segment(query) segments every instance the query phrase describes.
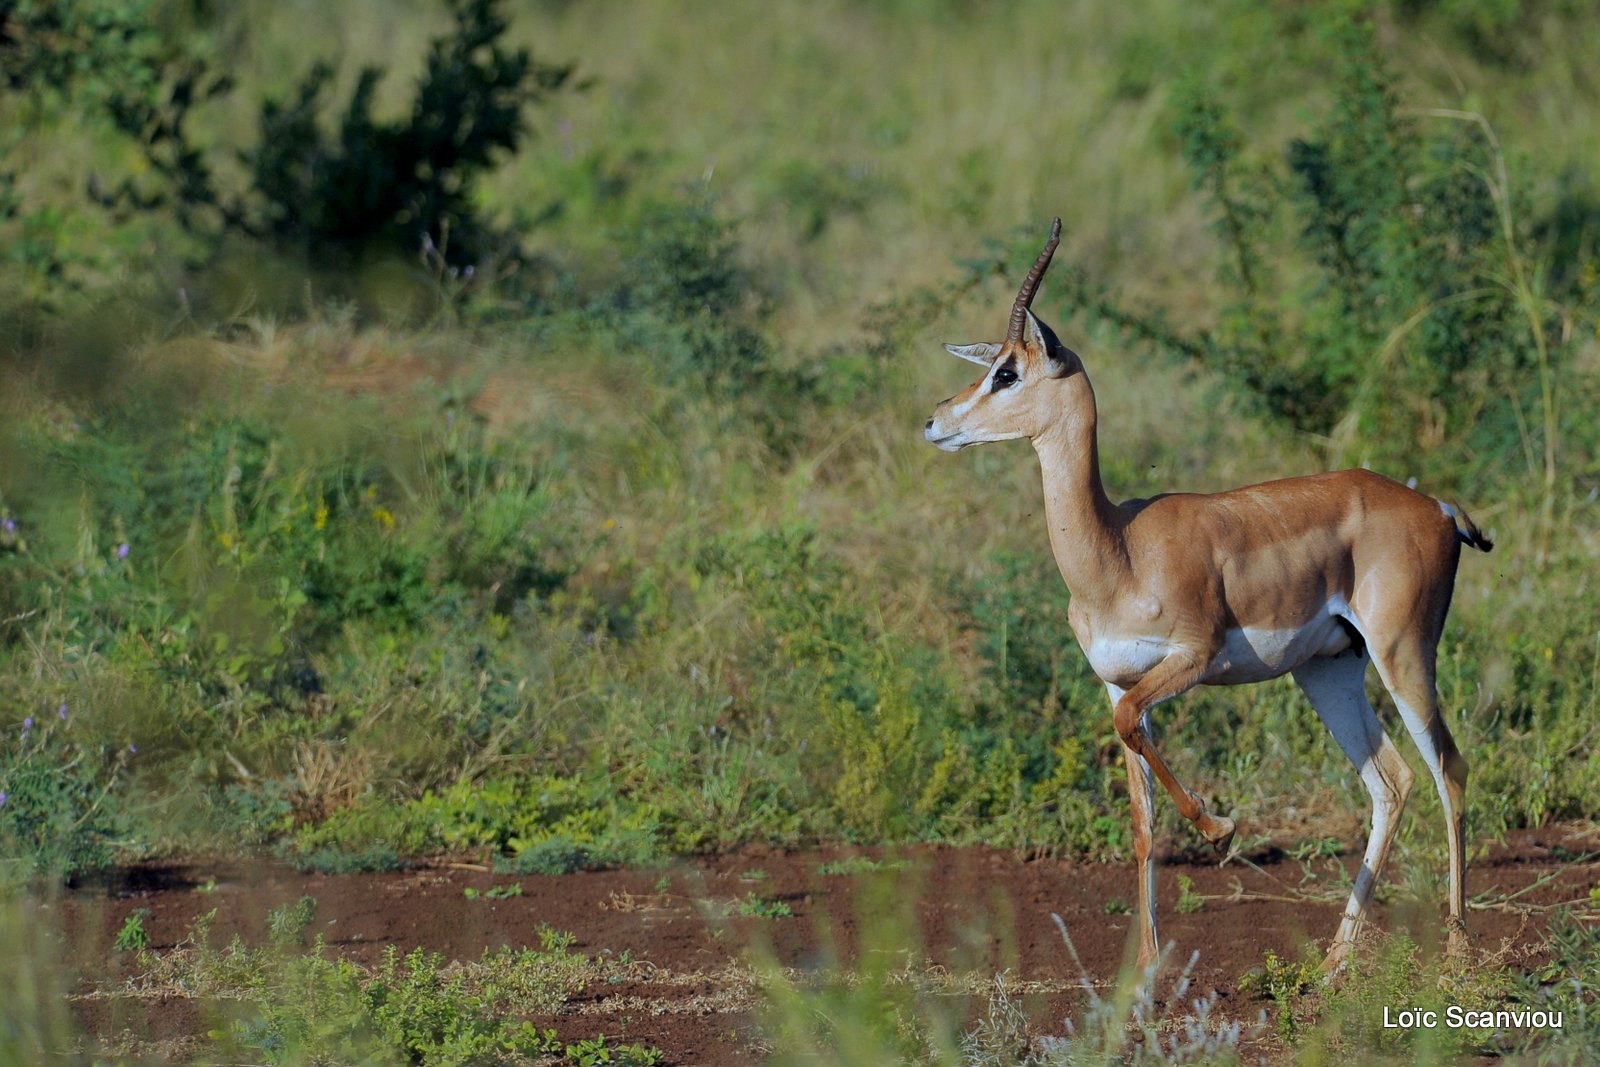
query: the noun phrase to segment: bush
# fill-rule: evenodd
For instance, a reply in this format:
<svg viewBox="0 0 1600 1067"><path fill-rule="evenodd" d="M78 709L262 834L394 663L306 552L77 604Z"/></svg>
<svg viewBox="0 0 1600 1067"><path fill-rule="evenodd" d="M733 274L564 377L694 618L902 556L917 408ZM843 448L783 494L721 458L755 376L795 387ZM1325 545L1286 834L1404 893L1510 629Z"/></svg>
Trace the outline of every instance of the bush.
<svg viewBox="0 0 1600 1067"><path fill-rule="evenodd" d="M1542 439L1547 477L1553 476L1553 439L1561 430L1552 397L1554 297L1526 264L1530 229L1491 130L1478 116L1446 111L1422 123L1403 110L1368 24L1341 14L1327 27L1337 56L1332 104L1312 133L1285 146L1281 168L1247 161L1241 139L1205 86L1185 81L1174 95L1175 130L1195 183L1210 205L1218 247L1217 274L1227 296L1213 329L1188 333L1172 329L1158 317L1116 306L1073 279L1072 305L1169 350L1201 360L1238 383L1263 411L1297 429L1332 438L1346 461L1369 460L1446 483L1522 459L1531 435ZM1539 411L1537 426L1518 426L1522 411Z"/></svg>
<svg viewBox="0 0 1600 1067"><path fill-rule="evenodd" d="M79 741L66 704L57 711L29 717L6 728L17 732L0 747L0 851L9 861L0 864L0 884L34 875L65 879L99 870L112 863L116 843L129 829L123 810L122 779L126 753L110 754L101 747Z"/></svg>

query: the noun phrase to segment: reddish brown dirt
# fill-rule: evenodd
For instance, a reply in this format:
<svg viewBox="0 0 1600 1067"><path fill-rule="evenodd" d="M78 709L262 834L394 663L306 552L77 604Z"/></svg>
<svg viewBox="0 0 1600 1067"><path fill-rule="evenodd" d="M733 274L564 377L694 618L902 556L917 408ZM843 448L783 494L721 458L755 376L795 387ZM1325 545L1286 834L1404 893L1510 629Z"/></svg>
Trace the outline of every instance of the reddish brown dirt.
<svg viewBox="0 0 1600 1067"><path fill-rule="evenodd" d="M822 876L819 865L851 855L884 856L883 850L744 851L678 862L661 870L588 872L558 877L496 875L473 865L429 864L400 873L339 876L302 874L275 862L206 862L136 867L94 887L82 887L46 905L82 978L74 1009L91 1032L124 1045L181 1057L187 1036L215 1027L219 1010L194 1001L115 996L133 964L110 949L116 931L135 908L150 909L145 925L158 952L175 946L197 914L218 908L211 941L219 947L236 933L253 942L265 939L267 911L308 894L318 901L313 926L332 950L369 964L388 946L426 948L468 961L499 945L536 945L540 923L576 935L572 951L618 961L617 970L581 993L557 1017L537 1020L572 1040L600 1035L662 1048L670 1064L732 1067L760 1061L762 1044L749 983L740 979L741 961L768 947L784 965L805 969L860 963L863 954L888 953L895 963L984 980L1006 970L1027 992L1024 1005L1045 1033L1062 1033L1061 1020L1082 1001L1078 974L1050 914L1062 916L1092 981L1109 984L1123 962L1136 884L1131 867L1020 859L1004 851L926 846L896 852L906 867L870 875ZM1336 925L1340 906L1295 899L1328 890L1332 859L1311 865L1322 877L1307 881L1303 864L1277 854L1226 865L1169 857L1159 876L1163 941L1174 941L1178 966L1197 951L1190 997L1215 991L1221 1015L1254 1020L1264 1006L1237 991L1238 978L1272 952L1293 958L1308 939L1324 944ZM1486 903L1548 880L1513 901L1519 908L1582 899L1600 878L1600 863L1571 861L1597 844L1574 828L1520 833L1471 867L1468 894ZM1495 948L1505 941L1534 954L1547 913L1500 907L1476 909L1471 918L1476 947ZM1436 909L1379 909L1378 926L1407 929L1425 946L1436 939ZM790 918L725 917L727 903L751 895L788 904ZM1198 912L1177 913L1180 875L1204 901ZM518 897L468 899L463 892L520 883ZM895 916L913 914L920 929L897 937Z"/></svg>

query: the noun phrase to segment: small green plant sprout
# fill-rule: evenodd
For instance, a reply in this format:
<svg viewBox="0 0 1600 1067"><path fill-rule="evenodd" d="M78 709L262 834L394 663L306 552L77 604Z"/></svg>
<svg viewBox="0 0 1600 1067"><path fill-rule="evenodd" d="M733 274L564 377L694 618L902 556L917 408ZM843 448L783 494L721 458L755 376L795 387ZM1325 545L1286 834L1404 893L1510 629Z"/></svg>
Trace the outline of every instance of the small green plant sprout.
<svg viewBox="0 0 1600 1067"><path fill-rule="evenodd" d="M655 893L664 894L671 890L673 882L670 875L663 874L658 878L654 884Z"/></svg>
<svg viewBox="0 0 1600 1067"><path fill-rule="evenodd" d="M906 869L910 864L908 860L878 860L868 856L852 856L845 859L823 863L819 868L818 874L825 876L848 876L885 871Z"/></svg>
<svg viewBox="0 0 1600 1067"><path fill-rule="evenodd" d="M1175 906L1177 912L1185 914L1192 914L1202 909L1204 905L1204 897L1194 891L1193 880L1189 875L1179 875L1177 879L1179 890L1179 898Z"/></svg>
<svg viewBox="0 0 1600 1067"><path fill-rule="evenodd" d="M274 944L283 947L306 944L306 933L313 919L318 900L311 896L303 896L291 905L285 905L268 912L269 936Z"/></svg>
<svg viewBox="0 0 1600 1067"><path fill-rule="evenodd" d="M209 894L214 893L218 890L219 884L213 876L194 888L194 892L201 894Z"/></svg>
<svg viewBox="0 0 1600 1067"><path fill-rule="evenodd" d="M1104 902L1101 909L1105 914L1112 915L1125 915L1131 913L1131 906L1125 901L1119 898L1111 898Z"/></svg>
<svg viewBox="0 0 1600 1067"><path fill-rule="evenodd" d="M546 923L539 923L535 929L535 933L543 950L547 952L564 952L577 942L576 935L565 931L560 931Z"/></svg>
<svg viewBox="0 0 1600 1067"><path fill-rule="evenodd" d="M793 911L787 903L777 900L769 900L759 897L752 890L743 899L734 901L732 909L735 914L744 917L775 919L793 917Z"/></svg>
<svg viewBox="0 0 1600 1067"><path fill-rule="evenodd" d="M137 908L127 917L115 937L113 948L119 952L136 952L147 948L151 942L150 936L144 925L144 920L150 916L151 912L149 908Z"/></svg>
<svg viewBox="0 0 1600 1067"><path fill-rule="evenodd" d="M1288 852L1291 858L1298 861L1329 858L1336 858L1343 850L1343 843L1337 837L1319 837L1300 841Z"/></svg>
<svg viewBox="0 0 1600 1067"><path fill-rule="evenodd" d="M759 882L767 880L769 876L767 872L760 869L749 869L742 872L739 877L742 882Z"/></svg>

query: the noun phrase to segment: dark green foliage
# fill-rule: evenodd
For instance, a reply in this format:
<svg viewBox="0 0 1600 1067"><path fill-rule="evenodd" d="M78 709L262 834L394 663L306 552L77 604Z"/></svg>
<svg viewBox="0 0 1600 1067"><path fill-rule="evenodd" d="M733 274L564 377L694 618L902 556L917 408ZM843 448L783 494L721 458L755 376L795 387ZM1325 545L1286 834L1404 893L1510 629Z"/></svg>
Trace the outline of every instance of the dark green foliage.
<svg viewBox="0 0 1600 1067"><path fill-rule="evenodd" d="M1210 93L1195 82L1183 82L1173 96L1177 135L1196 184L1211 206L1219 246L1218 277L1228 295L1212 330L1184 334L1149 316L1107 304L1078 279L1069 279L1073 305L1145 340L1199 359L1233 379L1268 413L1301 430L1331 437L1361 458L1402 465L1404 473L1424 473L1427 456L1441 456L1453 471L1499 467L1526 451L1530 432L1556 433L1558 426L1518 427L1518 409L1538 409L1542 350L1531 297L1513 282L1528 251L1515 232L1526 225L1506 184L1498 147L1483 126L1462 115L1421 119L1404 112L1367 24L1338 15L1327 29L1336 56L1331 106L1308 135L1285 146L1282 169L1253 163L1243 155L1240 137Z"/></svg>
<svg viewBox="0 0 1600 1067"><path fill-rule="evenodd" d="M149 70L140 61L152 42L145 0L0 0L0 90L42 94L103 93L124 79L145 77Z"/></svg>
<svg viewBox="0 0 1600 1067"><path fill-rule="evenodd" d="M109 107L116 124L140 146L156 181L125 180L106 199L139 210L169 207L185 228L212 236L219 226L326 265L355 262L373 256L416 256L474 266L487 256L514 256L517 241L480 218L472 202L475 182L528 136L527 108L570 83L572 66L540 63L527 48L508 49L502 41L509 24L499 0L445 0L455 21L453 29L433 41L408 116L388 122L373 115L374 96L384 70L364 68L330 132L325 123L335 66L326 60L313 65L288 99L263 103L257 140L238 154L248 176L249 190L229 190L218 178L217 159L194 143L188 128L193 107L232 89L200 56L175 50L160 60L158 85L140 85L113 95Z"/></svg>
<svg viewBox="0 0 1600 1067"><path fill-rule="evenodd" d="M569 874L590 867L592 852L563 836L554 836L528 846L512 856L496 858L494 868L497 873L553 875Z"/></svg>
<svg viewBox="0 0 1600 1067"><path fill-rule="evenodd" d="M406 864L390 846L381 842L353 851L332 847L324 847L294 854L293 861L297 869L325 874L347 874L365 872L390 872L404 869Z"/></svg>
<svg viewBox="0 0 1600 1067"><path fill-rule="evenodd" d="M476 215L471 200L474 182L527 136L526 108L569 83L572 67L537 63L527 49L507 49L501 40L509 25L498 0L446 0L457 23L451 33L433 40L408 118L382 122L372 116L373 96L384 71L365 68L331 135L323 131L319 117L328 109L327 90L335 70L325 62L314 67L289 101L264 105L258 144L243 154L257 200L239 211L254 232L283 247L302 249L315 258L360 255L373 250L410 251L420 242L444 248L456 262L473 263L497 245L489 228Z"/></svg>

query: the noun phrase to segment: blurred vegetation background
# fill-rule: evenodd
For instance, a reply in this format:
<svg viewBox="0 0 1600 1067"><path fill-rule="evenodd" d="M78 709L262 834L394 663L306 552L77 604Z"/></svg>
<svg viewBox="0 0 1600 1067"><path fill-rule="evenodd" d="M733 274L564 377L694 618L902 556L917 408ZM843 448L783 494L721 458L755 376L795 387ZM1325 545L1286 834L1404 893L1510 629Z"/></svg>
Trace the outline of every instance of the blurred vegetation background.
<svg viewBox="0 0 1600 1067"><path fill-rule="evenodd" d="M937 343L993 338L1052 214L1067 233L1037 308L1084 357L1102 400L1102 459L1114 494L1205 489L1360 462L1466 505L1499 547L1464 561L1441 659L1440 691L1473 770L1472 840L1597 810L1600 679L1597 267L1600 263L1600 22L1569 0L1402 0L1351 5L849 0L764 5L403 0L346 5L178 0L0 1L0 794L6 877L70 877L134 856L269 846L321 870L391 867L412 854L473 850L517 871L567 870L753 841L979 841L1097 858L1128 853L1123 771L1102 692L1072 641L1040 518L1037 464L1020 443L946 457L921 442L921 420L967 377ZM1160 716L1178 770L1254 834L1313 849L1361 841L1366 803L1349 768L1290 683L1197 693ZM1401 841L1419 899L1434 899L1444 840L1422 789Z"/></svg>

